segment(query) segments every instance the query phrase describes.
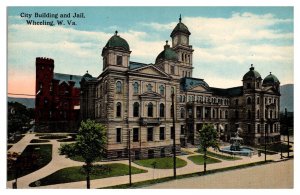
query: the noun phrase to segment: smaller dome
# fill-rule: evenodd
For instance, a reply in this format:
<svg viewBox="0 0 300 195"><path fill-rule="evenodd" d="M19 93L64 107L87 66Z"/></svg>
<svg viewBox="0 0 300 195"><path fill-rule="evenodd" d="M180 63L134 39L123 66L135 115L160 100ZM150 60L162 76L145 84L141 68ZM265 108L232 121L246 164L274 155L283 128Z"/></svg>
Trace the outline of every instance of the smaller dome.
<svg viewBox="0 0 300 195"><path fill-rule="evenodd" d="M263 85L266 85L271 84L271 85L275 84L279 84L280 83L277 77L270 72L270 74L264 78L263 83Z"/></svg>
<svg viewBox="0 0 300 195"><path fill-rule="evenodd" d="M181 32L185 34L189 35L191 34L186 25L181 22L181 16L180 14L179 22L173 30L170 36L173 37L174 34L178 32Z"/></svg>
<svg viewBox="0 0 300 195"><path fill-rule="evenodd" d="M248 72L243 76L243 80L251 79L255 78L253 79L261 78L261 76L258 72L254 70L253 64L251 64L251 66Z"/></svg>
<svg viewBox="0 0 300 195"><path fill-rule="evenodd" d="M89 74L88 71L82 76L85 78L92 78L92 75Z"/></svg>
<svg viewBox="0 0 300 195"><path fill-rule="evenodd" d="M115 35L110 38L105 46L102 51L102 54L104 50L110 48L120 48L126 51L130 51L130 49L129 45L126 40L122 38L117 34L118 32L119 31L115 31Z"/></svg>
<svg viewBox="0 0 300 195"><path fill-rule="evenodd" d="M178 59L177 54L172 48L171 49L169 44L168 46L168 41L166 41L166 46L165 44L164 49L157 57L155 63L159 62L161 60L170 60L177 61Z"/></svg>

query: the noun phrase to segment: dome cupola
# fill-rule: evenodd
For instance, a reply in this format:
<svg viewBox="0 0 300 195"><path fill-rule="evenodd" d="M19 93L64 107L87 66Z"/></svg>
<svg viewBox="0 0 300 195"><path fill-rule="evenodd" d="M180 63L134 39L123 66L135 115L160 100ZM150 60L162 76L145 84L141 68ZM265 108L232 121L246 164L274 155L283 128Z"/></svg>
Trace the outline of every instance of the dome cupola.
<svg viewBox="0 0 300 195"><path fill-rule="evenodd" d="M188 35L190 35L191 34L189 30L185 24L181 22L182 18L181 20L181 16L180 14L179 22L173 30L170 36L172 37L176 34L178 33L182 33Z"/></svg>
<svg viewBox="0 0 300 195"><path fill-rule="evenodd" d="M107 49L118 49L126 51L128 51L129 53L130 49L129 45L126 40L122 38L118 35L118 31L115 31L115 33L108 41L102 51L102 55L103 53L103 51Z"/></svg>
<svg viewBox="0 0 300 195"><path fill-rule="evenodd" d="M280 84L280 83L277 77L270 72L270 74L264 78L263 83L263 85L269 85Z"/></svg>
<svg viewBox="0 0 300 195"><path fill-rule="evenodd" d="M171 48L170 49L170 45L168 45L168 41L166 41L166 46L165 44L164 49L157 57L155 63L157 63L164 60L168 60L177 61L178 59L176 52Z"/></svg>
<svg viewBox="0 0 300 195"><path fill-rule="evenodd" d="M261 76L256 70L255 72L254 68L252 63L251 66L248 72L243 76L243 80L254 79L258 79L260 78L261 80Z"/></svg>

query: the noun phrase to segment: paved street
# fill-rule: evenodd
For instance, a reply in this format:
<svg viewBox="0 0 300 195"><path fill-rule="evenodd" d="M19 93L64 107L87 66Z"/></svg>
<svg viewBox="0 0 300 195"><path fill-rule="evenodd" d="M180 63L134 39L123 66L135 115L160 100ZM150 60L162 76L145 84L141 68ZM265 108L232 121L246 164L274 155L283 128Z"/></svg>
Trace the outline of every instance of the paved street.
<svg viewBox="0 0 300 195"><path fill-rule="evenodd" d="M24 176L18 179L18 188L30 188L29 184L55 172L63 168L75 166L80 166L84 163L71 160L58 154L58 149L61 143L55 140L52 140L46 144L52 144L53 147L52 160L48 165L30 174ZM142 169L146 170L149 172L132 175L132 182L144 181L147 180L164 177L173 176L173 169L155 169L143 167L133 163L133 166ZM262 161L264 160L264 155L259 156L254 154L252 157L244 157L240 160L232 161L223 161L219 163L211 164L207 164L207 170L222 168ZM129 179L128 175L124 176L114 177L92 180L91 183L91 188L99 188L112 186L122 184L127 184ZM186 157L193 155L197 155L196 153L177 157L187 161L187 165L177 169L177 175L179 175L203 171L203 165L196 165ZM86 189L86 181L80 181L78 182L66 183L53 185L43 186L37 188L60 189L72 189L77 188ZM243 188L242 185L238 185L235 181L231 181L231 179L223 179L223 174L230 175L228 172L211 175L213 176L220 175L219 179L214 181L215 183L212 188L221 188L220 184L232 186L228 188ZM8 150L11 151L22 152L30 142L31 139L38 139L32 134L26 134L25 137ZM241 176L236 181L242 181L241 178L251 178L253 168L240 170L245 172L237 175ZM261 187L256 188L280 188L279 185L263 183L265 177L260 177L261 181ZM274 155L267 155L268 160L280 161L280 154ZM103 162L99 162L95 164L118 163L128 164L128 160L121 160L123 161ZM277 170L278 175L269 175L273 173L265 172L267 173L261 172L261 174L269 176L268 178L272 178L279 175L282 176L285 174L280 174ZM287 162L290 167L289 170L291 175L293 172L292 160ZM287 181L286 188L292 186L291 181L292 177L286 180ZM12 188L12 181L7 181L7 188ZM210 180L207 180L207 184L206 188L210 188L208 183L214 183ZM249 187L253 185L253 181L248 182ZM195 151L197 148L190 148L189 151ZM172 183L171 186L175 185L180 188L179 185ZM282 164L277 163L273 163L279 166ZM204 178L209 178L212 176L207 176ZM204 188L199 186L198 186L195 188ZM190 179L194 181L194 178ZM274 187L270 186L274 185Z"/></svg>

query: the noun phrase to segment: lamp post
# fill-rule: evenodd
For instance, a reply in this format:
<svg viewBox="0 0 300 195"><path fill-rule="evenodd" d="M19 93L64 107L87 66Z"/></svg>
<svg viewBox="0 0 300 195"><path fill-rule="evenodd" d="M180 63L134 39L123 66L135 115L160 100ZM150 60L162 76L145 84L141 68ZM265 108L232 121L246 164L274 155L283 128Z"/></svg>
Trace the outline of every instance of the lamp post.
<svg viewBox="0 0 300 195"><path fill-rule="evenodd" d="M129 183L130 187L132 185L131 170L131 129L128 129L128 152L129 166Z"/></svg>
<svg viewBox="0 0 300 195"><path fill-rule="evenodd" d="M175 93L174 95L174 90L173 90L171 95L172 99L172 108L173 118L172 116L173 120L173 132L174 130L173 137L173 167L174 175L174 179L176 179L176 142L174 141L176 141L175 137L176 139L175 124L175 114L174 99ZM172 135L172 132L171 133Z"/></svg>
<svg viewBox="0 0 300 195"><path fill-rule="evenodd" d="M287 108L285 108L285 122L287 135L288 147L288 156L287 156L289 159L289 134L288 123L287 112Z"/></svg>

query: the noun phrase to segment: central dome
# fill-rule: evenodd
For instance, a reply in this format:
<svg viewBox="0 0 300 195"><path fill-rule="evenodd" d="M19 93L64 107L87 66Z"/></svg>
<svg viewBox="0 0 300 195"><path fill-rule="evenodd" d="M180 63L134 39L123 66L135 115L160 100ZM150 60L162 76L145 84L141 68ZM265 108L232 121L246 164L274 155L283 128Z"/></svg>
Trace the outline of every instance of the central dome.
<svg viewBox="0 0 300 195"><path fill-rule="evenodd" d="M270 74L264 78L263 83L263 85L266 85L271 84L271 85L280 83L277 77L270 72Z"/></svg>
<svg viewBox="0 0 300 195"><path fill-rule="evenodd" d="M170 36L173 37L173 35L174 35L178 32L179 32L189 35L191 34L186 25L181 22L181 16L180 14L179 22L173 30Z"/></svg>
<svg viewBox="0 0 300 195"><path fill-rule="evenodd" d="M171 49L169 44L168 46L168 41L166 41L166 45L164 46L164 50L158 55L155 61L155 63L157 63L162 60L168 60L177 61L178 59L177 54L172 48Z"/></svg>

